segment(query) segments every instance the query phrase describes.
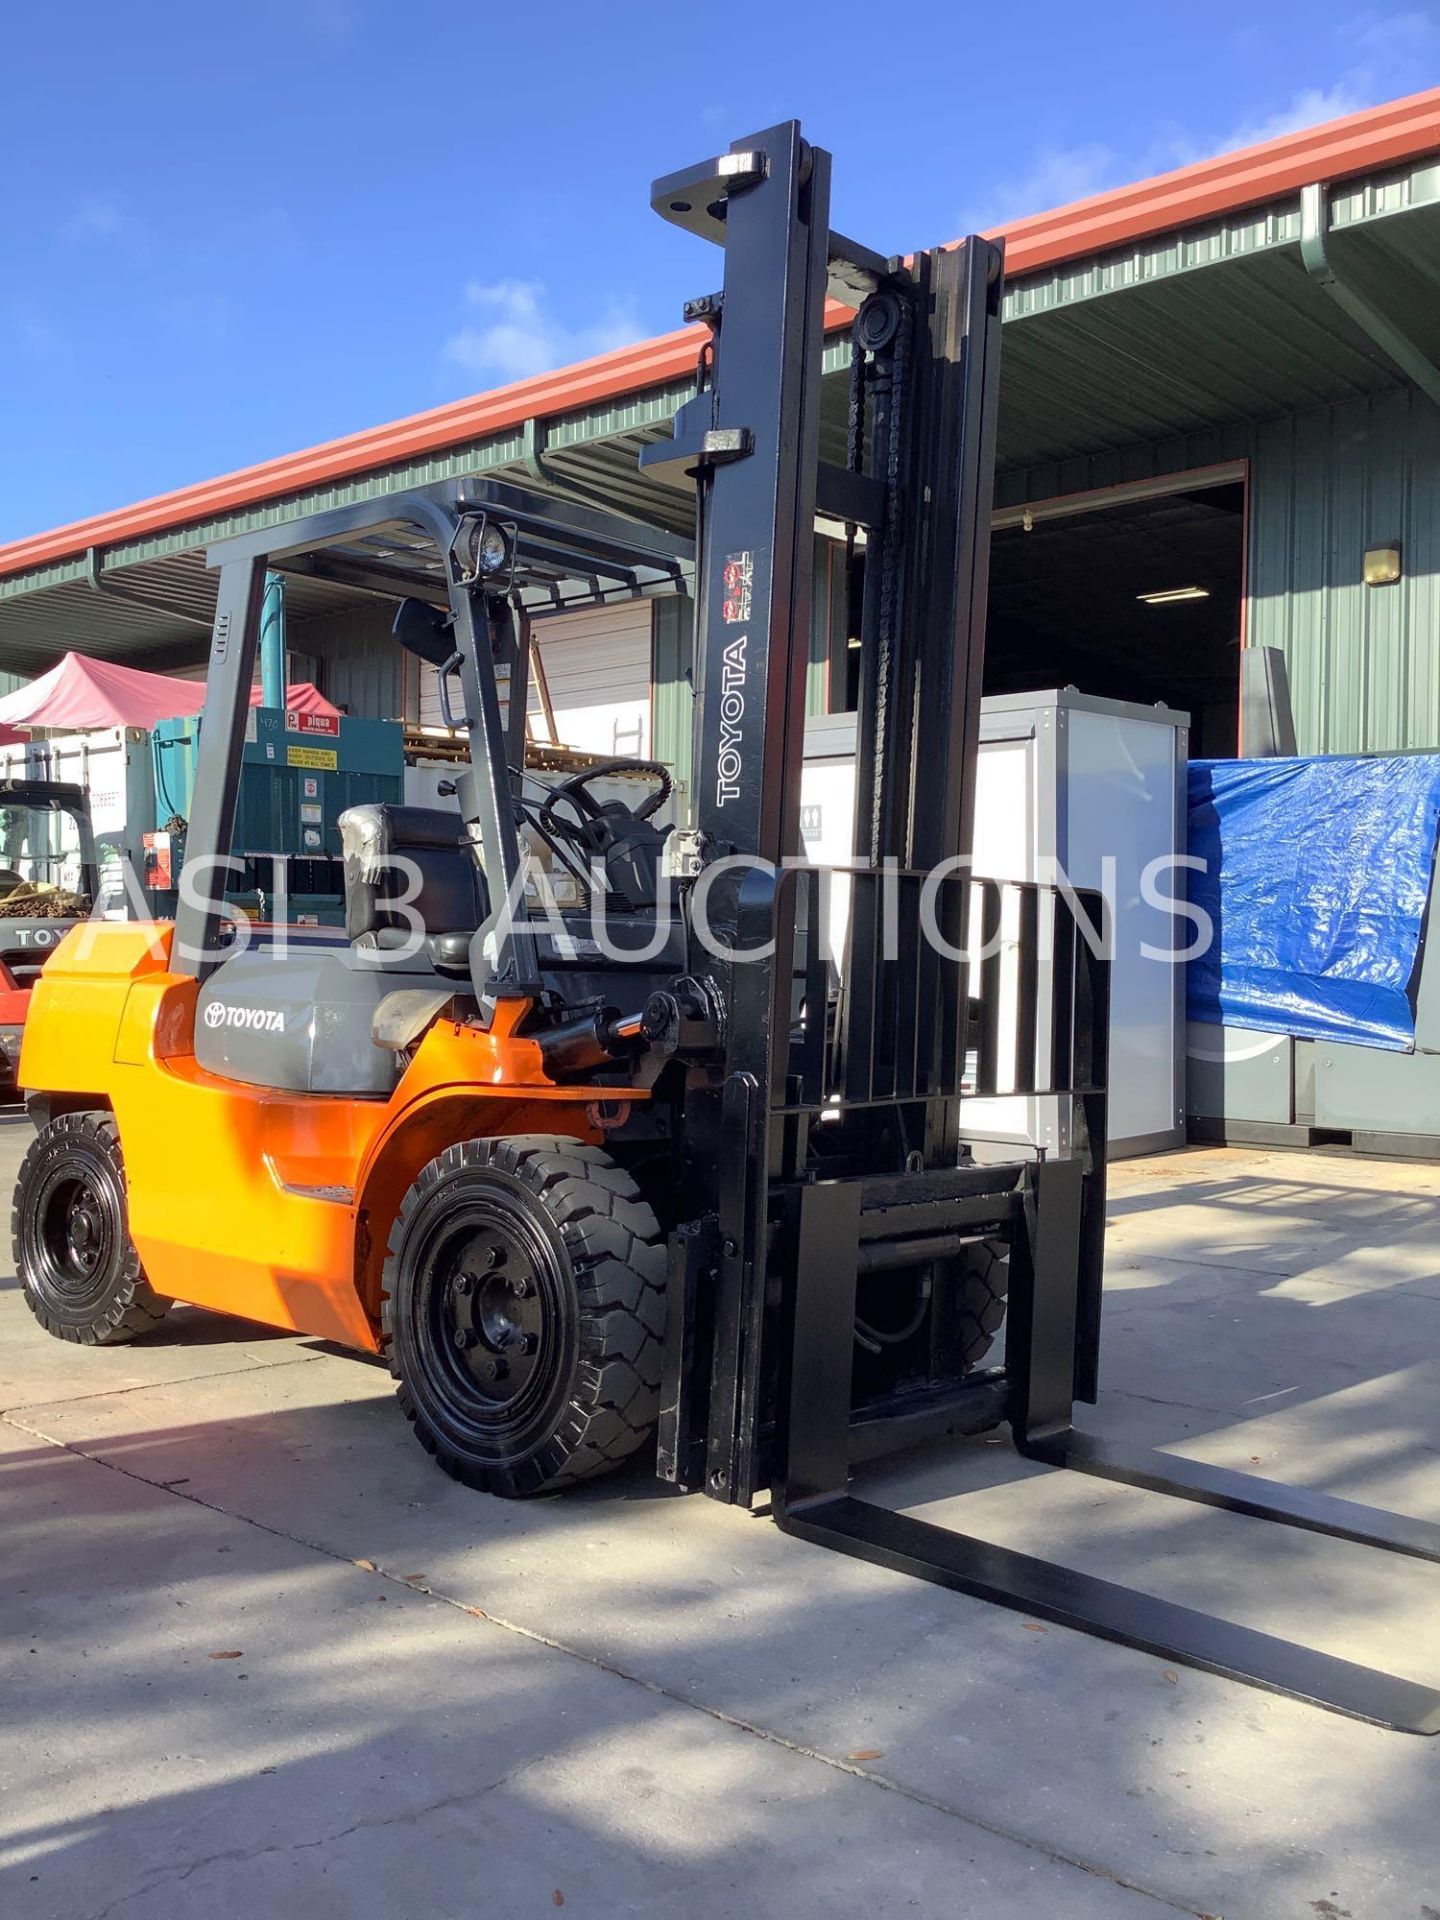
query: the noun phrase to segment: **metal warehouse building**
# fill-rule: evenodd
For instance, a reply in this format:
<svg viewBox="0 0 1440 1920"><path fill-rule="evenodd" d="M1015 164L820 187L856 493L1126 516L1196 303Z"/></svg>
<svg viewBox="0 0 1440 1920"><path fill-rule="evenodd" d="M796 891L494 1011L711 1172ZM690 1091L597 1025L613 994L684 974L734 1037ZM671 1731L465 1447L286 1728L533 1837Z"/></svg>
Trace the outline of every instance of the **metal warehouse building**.
<svg viewBox="0 0 1440 1920"><path fill-rule="evenodd" d="M1300 752L1440 748L1440 119L1440 88L1016 223L1006 230L1008 271L987 678L993 692L1072 683L1091 693L1165 702L1193 714L1193 751L1222 757L1239 751L1240 650L1274 646L1286 656ZM637 448L666 434L674 409L692 391L699 333L686 330L0 549L0 669L33 675L71 649L176 673L203 665L214 587L202 557L208 541L322 507L467 473L499 474L687 529L690 497L638 473ZM558 739L593 751L655 754L684 772L689 755L688 602L670 596L552 617L536 629ZM433 722L433 690L388 640L389 608L318 578L288 583L291 670L355 713ZM820 528L812 641L811 708L839 711L854 701L843 545ZM839 307L826 356L828 457L842 457L850 347Z"/></svg>

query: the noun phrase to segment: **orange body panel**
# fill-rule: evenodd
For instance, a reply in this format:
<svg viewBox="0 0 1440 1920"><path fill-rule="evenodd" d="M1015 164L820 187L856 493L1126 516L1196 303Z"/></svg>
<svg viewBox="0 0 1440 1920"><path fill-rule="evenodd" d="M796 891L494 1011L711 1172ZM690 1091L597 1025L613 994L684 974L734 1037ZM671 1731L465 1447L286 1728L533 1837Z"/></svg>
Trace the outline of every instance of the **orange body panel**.
<svg viewBox="0 0 1440 1920"><path fill-rule="evenodd" d="M429 1029L389 1099L286 1093L223 1080L199 1068L193 1050L196 980L169 971L170 926L164 925L90 923L66 936L34 991L21 1057L21 1085L49 1094L104 1099L114 1109L126 1165L131 1231L149 1278L159 1292L205 1307L374 1351L378 1343L379 1283L386 1241L399 1201L425 1162L456 1140L503 1133L554 1132L596 1142L603 1136L586 1109L615 1099L615 1088L558 1086L545 1076L539 1046L514 1033L528 1003L503 1003L490 1030L447 1021Z"/></svg>

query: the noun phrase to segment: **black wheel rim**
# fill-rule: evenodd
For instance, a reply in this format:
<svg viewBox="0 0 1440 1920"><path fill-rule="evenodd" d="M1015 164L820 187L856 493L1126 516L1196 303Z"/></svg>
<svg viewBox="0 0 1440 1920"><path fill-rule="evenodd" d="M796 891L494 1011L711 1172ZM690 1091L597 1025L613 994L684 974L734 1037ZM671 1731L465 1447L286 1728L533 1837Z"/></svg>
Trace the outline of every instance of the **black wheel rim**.
<svg viewBox="0 0 1440 1920"><path fill-rule="evenodd" d="M104 1171L71 1158L46 1173L31 1216L33 1224L31 1271L45 1293L57 1305L79 1311L107 1296L119 1240L119 1223L113 1184Z"/></svg>
<svg viewBox="0 0 1440 1920"><path fill-rule="evenodd" d="M485 1450L519 1441L545 1411L557 1387L562 1365L562 1299L568 1283L561 1254L521 1200L498 1187L491 1193L451 1194L432 1222L423 1223L414 1250L416 1280L412 1326L421 1354L428 1395L447 1430Z"/></svg>

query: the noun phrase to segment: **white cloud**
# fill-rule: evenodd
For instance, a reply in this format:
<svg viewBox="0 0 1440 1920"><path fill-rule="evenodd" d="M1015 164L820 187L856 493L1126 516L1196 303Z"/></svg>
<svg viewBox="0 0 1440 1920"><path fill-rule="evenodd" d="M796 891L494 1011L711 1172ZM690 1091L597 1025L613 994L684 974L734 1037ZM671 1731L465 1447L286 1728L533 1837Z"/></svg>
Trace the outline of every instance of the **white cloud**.
<svg viewBox="0 0 1440 1920"><path fill-rule="evenodd" d="M111 237L123 229L124 216L115 201L97 196L88 196L80 201L64 224L63 230L69 237L80 238Z"/></svg>
<svg viewBox="0 0 1440 1920"><path fill-rule="evenodd" d="M25 355L38 359L48 359L63 351L67 344L61 332L45 315L29 307L13 307L3 316L8 323L8 330Z"/></svg>
<svg viewBox="0 0 1440 1920"><path fill-rule="evenodd" d="M1258 144L1348 115L1435 83L1440 39L1440 17L1433 11L1414 10L1390 14L1365 12L1339 24L1333 38L1352 58L1332 86L1303 88L1277 106L1252 112L1221 136L1197 142L1176 139L1165 144L1170 167Z"/></svg>
<svg viewBox="0 0 1440 1920"><path fill-rule="evenodd" d="M1377 92L1365 70L1357 69L1328 89L1312 88L1298 91L1289 101L1269 113L1243 121L1218 139L1211 140L1188 151L1184 143L1178 143L1172 165L1182 165L1193 159L1201 159L1270 141L1287 134L1357 112L1385 97L1383 90Z"/></svg>
<svg viewBox="0 0 1440 1920"><path fill-rule="evenodd" d="M139 254L149 252L150 236L147 226L119 201L107 195L85 195L77 202L59 230L62 239L79 243L97 241L111 243L131 252Z"/></svg>
<svg viewBox="0 0 1440 1920"><path fill-rule="evenodd" d="M1059 207L1114 186L1265 141L1351 113L1435 83L1440 65L1440 11L1414 10L1391 14L1363 13L1342 26L1335 37L1352 58L1333 85L1301 89L1277 103L1260 102L1236 124L1218 135L1159 128L1147 150L1122 156L1106 143L1041 147L1025 168L1000 180L957 222L957 231L972 231Z"/></svg>
<svg viewBox="0 0 1440 1920"><path fill-rule="evenodd" d="M1124 181L1125 168L1113 149L1102 143L1094 142L1072 147L1042 148L1022 171L1001 179L990 188L983 200L972 204L958 224L957 231L979 230L1070 203Z"/></svg>
<svg viewBox="0 0 1440 1920"><path fill-rule="evenodd" d="M300 20L318 36L333 41L349 40L359 22L358 9L346 0L305 0L300 9Z"/></svg>
<svg viewBox="0 0 1440 1920"><path fill-rule="evenodd" d="M1364 14L1346 29L1348 39L1362 51L1368 60L1379 61L1395 75L1397 87L1409 86L1416 90L1434 82L1434 51L1440 36L1440 20L1433 7L1386 15Z"/></svg>
<svg viewBox="0 0 1440 1920"><path fill-rule="evenodd" d="M521 379L631 343L640 336L640 325L631 306L617 301L598 316L576 327L557 317L551 309L545 282L506 279L491 283L469 282L464 293L468 319L444 344L444 357L473 375L505 381Z"/></svg>

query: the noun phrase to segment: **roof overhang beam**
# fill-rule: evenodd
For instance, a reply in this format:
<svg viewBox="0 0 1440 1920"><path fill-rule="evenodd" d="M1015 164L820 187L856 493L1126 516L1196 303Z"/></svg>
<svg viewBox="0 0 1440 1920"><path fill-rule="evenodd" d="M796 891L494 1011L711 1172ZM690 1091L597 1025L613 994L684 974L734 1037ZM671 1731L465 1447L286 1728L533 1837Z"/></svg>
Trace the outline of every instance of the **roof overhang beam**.
<svg viewBox="0 0 1440 1920"><path fill-rule="evenodd" d="M90 588L97 593L121 601L152 614L158 619L194 626L210 632L211 619L171 604L157 602L128 588L105 576L100 550L92 546L85 551L86 579Z"/></svg>
<svg viewBox="0 0 1440 1920"><path fill-rule="evenodd" d="M1301 255L1306 271L1410 382L1440 407L1440 370L1419 345L1367 295L1337 269L1327 245L1330 224L1328 192L1325 182L1312 182L1301 188Z"/></svg>

